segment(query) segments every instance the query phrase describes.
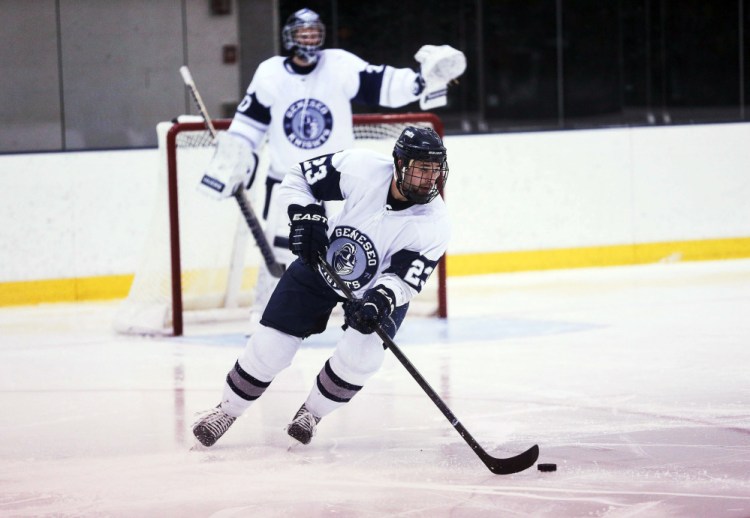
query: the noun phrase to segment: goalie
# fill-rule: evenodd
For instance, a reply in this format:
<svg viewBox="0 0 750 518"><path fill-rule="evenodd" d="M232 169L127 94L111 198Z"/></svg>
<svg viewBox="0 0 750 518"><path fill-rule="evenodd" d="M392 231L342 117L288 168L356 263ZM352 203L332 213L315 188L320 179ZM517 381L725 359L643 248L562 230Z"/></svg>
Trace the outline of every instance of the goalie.
<svg viewBox="0 0 750 518"><path fill-rule="evenodd" d="M462 74L466 67L465 54L449 46L424 45L414 56L420 64L420 72L386 65L373 65L346 51L339 49L323 49L326 28L316 13L308 9L301 9L290 16L282 30L283 47L292 53L291 57L274 56L260 64L227 131L218 133L216 151L198 187L208 195L217 199L229 198L239 188L249 189L254 179L258 158L257 153L267 134L270 162L266 179L264 208L265 233L278 262L289 265L294 258L288 247L287 207L279 201L276 187L292 167L309 158L350 148L354 142L351 103L396 108L418 101L424 110L446 105L448 83ZM254 331L277 281L263 264L260 270L251 315L250 333Z"/></svg>

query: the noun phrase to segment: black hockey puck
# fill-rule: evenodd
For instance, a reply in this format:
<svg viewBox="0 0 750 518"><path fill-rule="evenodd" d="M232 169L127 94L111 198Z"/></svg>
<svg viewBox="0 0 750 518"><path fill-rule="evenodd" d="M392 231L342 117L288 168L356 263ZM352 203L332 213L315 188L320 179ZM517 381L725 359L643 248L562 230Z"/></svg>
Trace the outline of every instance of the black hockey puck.
<svg viewBox="0 0 750 518"><path fill-rule="evenodd" d="M537 464L537 466L538 471L547 472L552 472L556 471L557 467L556 464L552 463L541 463Z"/></svg>

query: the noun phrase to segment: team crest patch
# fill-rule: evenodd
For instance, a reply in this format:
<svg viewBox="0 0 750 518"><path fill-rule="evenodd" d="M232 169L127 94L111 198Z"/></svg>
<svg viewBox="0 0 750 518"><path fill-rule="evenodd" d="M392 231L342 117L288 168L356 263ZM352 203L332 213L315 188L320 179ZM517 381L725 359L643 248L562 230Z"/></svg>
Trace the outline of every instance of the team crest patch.
<svg viewBox="0 0 750 518"><path fill-rule="evenodd" d="M322 146L330 137L333 124L333 119L330 109L322 102L315 99L305 99L294 102L287 110L284 115L283 127L288 140L295 146L302 149L313 149Z"/></svg>
<svg viewBox="0 0 750 518"><path fill-rule="evenodd" d="M331 241L326 258L328 262L349 288L356 290L368 284L374 277L377 272L379 262L379 258L372 241L367 235L352 227L341 226L335 228L331 237ZM330 286L335 287L333 280L327 274L323 273Z"/></svg>

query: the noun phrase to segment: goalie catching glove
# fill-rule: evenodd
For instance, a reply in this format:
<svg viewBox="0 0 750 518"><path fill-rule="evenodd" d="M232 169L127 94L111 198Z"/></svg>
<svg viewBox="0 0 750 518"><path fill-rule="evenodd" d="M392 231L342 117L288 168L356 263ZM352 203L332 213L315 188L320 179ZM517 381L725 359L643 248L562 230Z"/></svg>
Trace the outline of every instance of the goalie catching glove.
<svg viewBox="0 0 750 518"><path fill-rule="evenodd" d="M216 148L213 156L200 182L198 189L203 193L215 199L222 199L230 197L240 188L249 189L254 179L258 163L258 157L241 138L233 134L225 132L218 132L216 139Z"/></svg>
<svg viewBox="0 0 750 518"><path fill-rule="evenodd" d="M425 84L420 99L420 109L427 110L447 105L447 88L449 82L463 74L466 68L466 59L464 53L448 45L437 46L433 45L423 45L414 57L420 64L420 73Z"/></svg>
<svg viewBox="0 0 750 518"><path fill-rule="evenodd" d="M372 334L377 328L394 310L396 297L392 290L380 284L364 292L362 299L355 299L344 301L343 306L346 326L347 325L363 334Z"/></svg>
<svg viewBox="0 0 750 518"><path fill-rule="evenodd" d="M290 223L289 248L302 262L311 267L317 264L319 256L325 256L329 244L327 218L323 207L316 204L310 204L304 207L297 204L291 204L288 208Z"/></svg>

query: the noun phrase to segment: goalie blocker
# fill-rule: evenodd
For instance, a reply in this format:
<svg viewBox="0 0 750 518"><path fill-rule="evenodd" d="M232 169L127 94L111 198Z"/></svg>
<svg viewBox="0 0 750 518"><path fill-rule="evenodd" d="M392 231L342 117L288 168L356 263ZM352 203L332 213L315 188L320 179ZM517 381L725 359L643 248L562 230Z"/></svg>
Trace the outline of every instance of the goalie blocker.
<svg viewBox="0 0 750 518"><path fill-rule="evenodd" d="M208 196L217 199L229 198L239 189L249 189L253 183L258 168L258 155L236 135L223 131L216 134L216 146L214 155L208 167L199 184L199 189Z"/></svg>

